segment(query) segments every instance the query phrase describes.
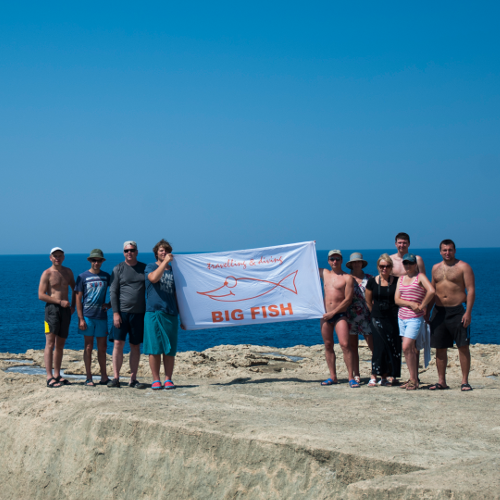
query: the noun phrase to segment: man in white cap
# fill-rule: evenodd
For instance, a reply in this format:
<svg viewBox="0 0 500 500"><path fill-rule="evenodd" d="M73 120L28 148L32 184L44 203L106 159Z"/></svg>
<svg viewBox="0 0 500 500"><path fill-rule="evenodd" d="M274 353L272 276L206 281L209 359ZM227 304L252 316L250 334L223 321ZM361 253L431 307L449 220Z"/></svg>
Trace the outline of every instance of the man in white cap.
<svg viewBox="0 0 500 500"><path fill-rule="evenodd" d="M71 384L67 379L63 379L60 372L64 346L69 333L71 317L75 309L75 296L74 292L75 282L73 272L69 268L62 266L65 256L64 251L59 247L55 247L50 252L50 259L53 265L43 272L40 281L38 295L40 300L45 301L45 324L46 344L44 358L47 375L47 387L56 388ZM70 287L72 291L72 298L71 305L68 300Z"/></svg>

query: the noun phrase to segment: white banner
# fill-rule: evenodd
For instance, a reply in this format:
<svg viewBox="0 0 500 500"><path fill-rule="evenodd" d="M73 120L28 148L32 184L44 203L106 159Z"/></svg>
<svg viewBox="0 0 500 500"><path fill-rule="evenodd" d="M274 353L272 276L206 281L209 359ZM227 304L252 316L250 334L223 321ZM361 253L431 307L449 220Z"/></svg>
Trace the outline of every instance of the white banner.
<svg viewBox="0 0 500 500"><path fill-rule="evenodd" d="M314 241L294 244L230 252L180 255L176 254L172 263L181 320L186 329L190 330L317 318L321 318L325 312Z"/></svg>

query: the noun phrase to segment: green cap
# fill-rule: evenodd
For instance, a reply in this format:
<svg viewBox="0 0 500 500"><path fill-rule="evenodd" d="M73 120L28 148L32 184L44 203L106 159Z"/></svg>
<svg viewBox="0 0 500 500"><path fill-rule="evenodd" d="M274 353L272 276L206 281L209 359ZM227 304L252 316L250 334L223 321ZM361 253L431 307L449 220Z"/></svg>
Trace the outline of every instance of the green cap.
<svg viewBox="0 0 500 500"><path fill-rule="evenodd" d="M106 260L104 257L102 250L98 249L93 249L90 254L87 260L95 259L99 259Z"/></svg>

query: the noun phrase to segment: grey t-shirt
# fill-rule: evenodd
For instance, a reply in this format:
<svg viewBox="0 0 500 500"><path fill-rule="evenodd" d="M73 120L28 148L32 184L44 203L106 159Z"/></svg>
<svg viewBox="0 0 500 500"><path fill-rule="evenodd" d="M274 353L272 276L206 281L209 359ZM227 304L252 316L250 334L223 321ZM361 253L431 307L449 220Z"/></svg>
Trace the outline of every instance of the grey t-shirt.
<svg viewBox="0 0 500 500"><path fill-rule="evenodd" d="M113 312L124 312L138 314L145 313L145 272L146 264L139 262L134 266L130 266L124 262L120 262L113 270L111 278L110 293L110 298Z"/></svg>

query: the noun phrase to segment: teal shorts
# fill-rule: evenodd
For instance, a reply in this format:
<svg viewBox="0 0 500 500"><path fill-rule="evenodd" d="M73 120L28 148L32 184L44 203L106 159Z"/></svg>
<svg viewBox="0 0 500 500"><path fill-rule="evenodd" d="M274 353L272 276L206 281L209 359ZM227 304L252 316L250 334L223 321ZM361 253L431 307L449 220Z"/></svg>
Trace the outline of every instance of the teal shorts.
<svg viewBox="0 0 500 500"><path fill-rule="evenodd" d="M108 329L107 320L101 319L96 319L84 317L84 319L87 325L87 330L78 330L85 336L94 337L98 338L102 337L106 337L108 333Z"/></svg>
<svg viewBox="0 0 500 500"><path fill-rule="evenodd" d="M159 355L163 354L171 356L175 356L177 351L178 327L179 322L177 315L173 316L161 311L146 312L144 319L144 331L143 350L144 354L153 355Z"/></svg>

